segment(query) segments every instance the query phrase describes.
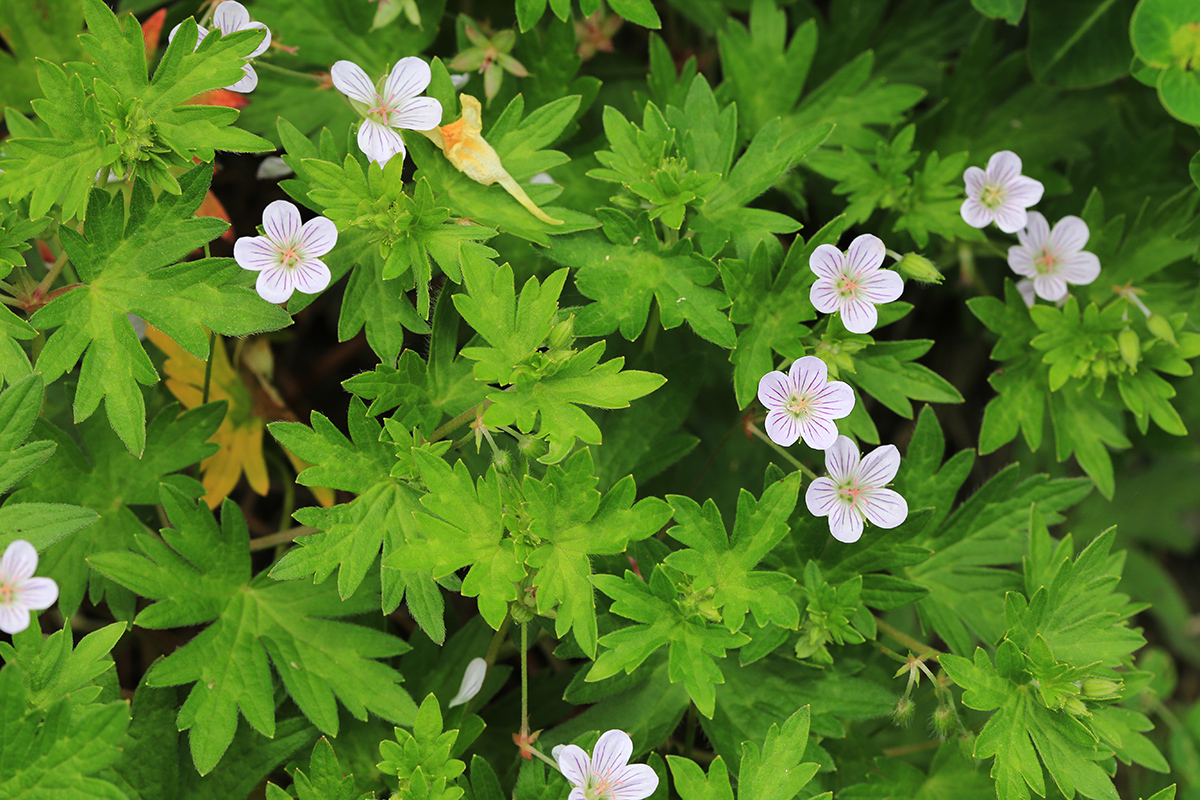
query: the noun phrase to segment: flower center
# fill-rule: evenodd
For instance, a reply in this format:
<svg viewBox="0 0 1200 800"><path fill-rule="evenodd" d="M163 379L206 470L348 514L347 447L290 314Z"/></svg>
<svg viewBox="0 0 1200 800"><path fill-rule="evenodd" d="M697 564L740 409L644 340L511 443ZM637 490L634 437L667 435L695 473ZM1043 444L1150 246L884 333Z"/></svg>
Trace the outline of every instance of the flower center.
<svg viewBox="0 0 1200 800"><path fill-rule="evenodd" d="M294 244L290 244L280 251L280 263L283 268L290 269L294 269L301 264L301 258Z"/></svg>
<svg viewBox="0 0 1200 800"><path fill-rule="evenodd" d="M858 291L864 287L858 282L859 276L857 273L850 275L841 274L837 279L836 286L838 293L849 298L850 300L854 300Z"/></svg>
<svg viewBox="0 0 1200 800"><path fill-rule="evenodd" d="M614 785L610 783L609 778L604 775L599 775L593 774L585 791L585 796L586 800L612 800L615 796L613 791Z"/></svg>
<svg viewBox="0 0 1200 800"><path fill-rule="evenodd" d="M856 509L857 504L861 500L865 490L858 485L858 478L854 477L848 484L844 484L838 488L837 494L842 497L844 501L847 501L852 509Z"/></svg>
<svg viewBox="0 0 1200 800"><path fill-rule="evenodd" d="M375 95L375 105L366 109L367 118L380 124L386 125L388 121L390 106L378 92Z"/></svg>
<svg viewBox="0 0 1200 800"><path fill-rule="evenodd" d="M0 583L0 606L10 606L14 604L16 597L17 591L16 587L4 583Z"/></svg>
<svg viewBox="0 0 1200 800"><path fill-rule="evenodd" d="M1003 204L1007 191L999 186L992 184L985 184L980 196L980 202L986 207L993 210Z"/></svg>
<svg viewBox="0 0 1200 800"><path fill-rule="evenodd" d="M1041 255L1034 260L1034 264L1035 268L1040 275L1051 275L1056 265L1062 261L1055 253L1050 252L1048 248L1042 248Z"/></svg>
<svg viewBox="0 0 1200 800"><path fill-rule="evenodd" d="M789 396L786 404L783 409L789 414L798 420L806 419L811 414L812 397L808 394L802 394L794 392Z"/></svg>

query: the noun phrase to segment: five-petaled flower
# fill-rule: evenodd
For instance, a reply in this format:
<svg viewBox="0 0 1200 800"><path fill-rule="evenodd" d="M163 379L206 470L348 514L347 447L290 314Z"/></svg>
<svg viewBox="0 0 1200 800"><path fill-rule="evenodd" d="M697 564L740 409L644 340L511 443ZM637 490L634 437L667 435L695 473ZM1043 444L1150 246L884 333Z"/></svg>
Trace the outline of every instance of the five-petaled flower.
<svg viewBox="0 0 1200 800"><path fill-rule="evenodd" d="M477 695L481 688L487 672L487 662L482 658L477 657L471 660L465 669L460 688L457 694L448 704L448 709L466 703Z"/></svg>
<svg viewBox="0 0 1200 800"><path fill-rule="evenodd" d="M845 417L852 411L855 400L853 391L848 384L838 381L828 381L828 367L822 359L812 356L805 356L793 362L787 374L775 370L760 378L757 395L761 403L768 408L765 424L766 432L773 442L782 446L790 446L802 437L807 445L818 450L824 450L832 445L838 433L835 420Z"/></svg>
<svg viewBox="0 0 1200 800"><path fill-rule="evenodd" d="M809 258L810 269L818 276L810 291L810 300L817 310L826 313L840 311L844 327L852 333L865 334L873 330L879 319L875 305L891 302L899 298L903 290L903 280L896 272L881 268L886 251L884 244L877 236L864 234L854 239L844 255L837 247L827 244L819 245Z"/></svg>
<svg viewBox="0 0 1200 800"><path fill-rule="evenodd" d="M1099 274L1100 264L1096 255L1082 250L1090 235L1087 224L1077 216L1067 216L1057 222L1052 230L1043 214L1029 211L1027 226L1018 233L1019 244L1009 248L1007 259L1010 266L1016 273L1030 279L1035 293L1043 299L1054 302L1066 297L1068 289L1067 284L1086 285L1094 281Z"/></svg>
<svg viewBox="0 0 1200 800"><path fill-rule="evenodd" d="M308 294L316 294L327 287L331 278L330 271L320 258L333 248L337 240L337 229L333 222L323 217L317 217L301 225L299 210L289 201L277 200L267 206L263 214L264 236L238 238L234 248L235 259L241 268L260 272L255 289L267 302L278 303L287 301L295 290Z"/></svg>
<svg viewBox="0 0 1200 800"><path fill-rule="evenodd" d="M805 500L809 511L817 516L828 516L831 534L840 541L848 543L857 541L863 533L864 519L881 528L895 528L908 517L908 505L900 493L884 487L894 479L900 463L900 456L894 444L882 446L860 459L858 448L850 438L840 435L826 453L826 465L829 476L816 479L808 487Z"/></svg>
<svg viewBox="0 0 1200 800"><path fill-rule="evenodd" d="M212 23L225 36L242 30L253 29L260 29L265 31L264 39L246 59L253 59L267 50L271 43L272 37L269 28L261 22L251 21L249 13L243 5L235 0L225 0L213 11ZM243 66L244 75L239 81L224 88L241 93L251 93L257 86L258 76L248 60ZM198 25L198 34L195 50L209 33L208 29ZM169 41L173 39L180 26L176 25L169 34Z"/></svg>
<svg viewBox="0 0 1200 800"><path fill-rule="evenodd" d="M442 106L436 99L418 96L429 86L431 78L430 66L419 57L405 57L397 62L380 87L371 81L363 69L353 62L341 59L332 66L330 74L334 87L351 99L351 104L362 118L357 137L359 146L369 159L383 166L395 155L404 156L406 148L399 129L425 131L437 127L441 120Z"/></svg>
<svg viewBox="0 0 1200 800"><path fill-rule="evenodd" d="M1043 184L1037 180L1021 175L1022 163L1020 158L1012 151L1000 151L990 157L986 171L974 166L967 168L964 174L967 197L960 209L961 216L971 227L982 228L994 222L1000 230L1006 233L1014 233L1026 226L1027 209L1041 200L1044 189Z"/></svg>
<svg viewBox="0 0 1200 800"><path fill-rule="evenodd" d="M38 563L37 550L27 541L19 539L9 544L0 560L0 630L11 635L25 630L31 622L30 610L43 610L50 607L58 598L59 591L56 582L49 578L33 577Z"/></svg>
<svg viewBox="0 0 1200 800"><path fill-rule="evenodd" d="M567 800L642 800L654 793L658 785L658 776L649 765L628 763L633 747L630 735L614 728L601 735L590 758L586 752L576 745L568 745L554 748L553 754L563 775L573 786Z"/></svg>

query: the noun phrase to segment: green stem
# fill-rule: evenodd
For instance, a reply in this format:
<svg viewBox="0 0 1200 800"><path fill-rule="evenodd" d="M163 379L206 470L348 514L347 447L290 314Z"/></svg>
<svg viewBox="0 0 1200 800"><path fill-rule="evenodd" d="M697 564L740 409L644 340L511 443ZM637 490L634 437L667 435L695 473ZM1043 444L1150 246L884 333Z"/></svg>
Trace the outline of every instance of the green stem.
<svg viewBox="0 0 1200 800"><path fill-rule="evenodd" d="M656 299L652 306L651 311L650 318L647 323L645 338L643 344L643 354L648 354L653 352L661 325L660 318L661 320L659 303Z"/></svg>
<svg viewBox="0 0 1200 800"><path fill-rule="evenodd" d="M431 436L429 442L437 441L472 421L492 404L492 401L486 399L475 406L466 410L435 430Z"/></svg>
<svg viewBox="0 0 1200 800"><path fill-rule="evenodd" d="M252 539L249 544L249 551L254 552L270 548L279 544L293 541L297 538L317 533L318 529L307 526L297 526L290 529L276 533Z"/></svg>
<svg viewBox="0 0 1200 800"><path fill-rule="evenodd" d="M899 630L876 616L876 626L878 630L888 637L910 649L917 655L927 655L936 659L939 653L935 648Z"/></svg>
<svg viewBox="0 0 1200 800"><path fill-rule="evenodd" d="M698 724L696 707L694 703L690 703L686 713L685 728L685 737L683 754L685 758L691 759L694 751L696 728Z"/></svg>
<svg viewBox="0 0 1200 800"><path fill-rule="evenodd" d="M513 621L510 614L505 617L500 626L494 634L490 643L489 648L485 656L485 660L489 672L495 661L500 649L506 639L508 631Z"/></svg>
<svg viewBox="0 0 1200 800"><path fill-rule="evenodd" d="M212 372L215 349L217 342L215 331L209 331L209 352L205 367L205 372L202 393L202 405L207 404L209 400Z"/></svg>
<svg viewBox="0 0 1200 800"><path fill-rule="evenodd" d="M45 295L49 290L52 285L62 271L68 259L65 251L58 256L58 257L46 275L38 285L35 290L35 295Z"/></svg>
<svg viewBox="0 0 1200 800"><path fill-rule="evenodd" d="M528 659L527 655L528 643L528 624L523 622L521 626L521 725L522 733L527 735L529 731L528 718Z"/></svg>
<svg viewBox="0 0 1200 800"><path fill-rule="evenodd" d="M280 74L312 81L316 83L321 83L324 79L323 77L310 73L301 72L276 65L264 60L255 60L253 65L257 68L263 68Z"/></svg>
<svg viewBox="0 0 1200 800"><path fill-rule="evenodd" d="M773 441L762 431L755 424L750 424L748 427L752 434L766 443L780 455L804 474L811 480L815 480L818 476L810 469L796 459L782 447Z"/></svg>

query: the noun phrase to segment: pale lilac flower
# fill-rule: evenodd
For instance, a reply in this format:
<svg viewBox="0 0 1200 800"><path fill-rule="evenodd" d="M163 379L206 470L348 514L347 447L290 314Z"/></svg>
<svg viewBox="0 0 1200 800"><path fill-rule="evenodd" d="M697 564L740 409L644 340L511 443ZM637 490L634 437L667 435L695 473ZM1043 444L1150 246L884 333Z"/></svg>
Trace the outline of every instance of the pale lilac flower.
<svg viewBox="0 0 1200 800"><path fill-rule="evenodd" d="M31 619L30 610L43 610L50 607L58 598L59 592L56 582L50 578L34 577L38 562L37 550L27 541L18 539L9 544L0 560L0 631L14 635L29 627Z"/></svg>
<svg viewBox="0 0 1200 800"><path fill-rule="evenodd" d="M1032 307L1036 301L1036 296L1032 280L1026 279L1022 279L1016 282L1016 288L1022 299L1027 307Z"/></svg>
<svg viewBox="0 0 1200 800"><path fill-rule="evenodd" d="M238 238L234 248L235 259L241 268L260 272L255 289L269 303L287 302L295 289L307 294L315 294L326 288L331 278L330 269L318 258L329 252L337 242L337 229L333 222L323 217L317 217L301 225L298 208L288 201L277 200L267 206L263 214L263 226L266 236Z"/></svg>
<svg viewBox="0 0 1200 800"><path fill-rule="evenodd" d="M864 234L855 238L844 255L837 247L827 244L819 245L810 257L810 268L818 277L810 291L810 300L817 310L826 313L840 311L843 324L848 331L858 334L868 333L877 325L878 315L875 306L897 300L903 291L903 279L895 272L881 268L886 251L884 244L877 236Z"/></svg>
<svg viewBox="0 0 1200 800"><path fill-rule="evenodd" d="M563 775L573 787L567 800L644 800L656 791L659 781L658 776L650 766L642 764L627 765L633 748L629 734L613 728L601 735L590 758L586 752L576 745L557 746L552 752Z"/></svg>
<svg viewBox="0 0 1200 800"><path fill-rule="evenodd" d="M456 90L461 90L468 82L470 78L470 74L465 73L450 74L450 78L453 88Z"/></svg>
<svg viewBox="0 0 1200 800"><path fill-rule="evenodd" d="M824 450L833 444L838 432L835 420L845 417L852 411L855 400L853 391L848 384L838 381L828 381L828 367L822 359L812 356L805 356L793 362L787 375L778 370L761 377L758 388L758 399L768 410L765 423L766 432L773 442L782 446L790 446L802 437L807 445L818 450Z"/></svg>
<svg viewBox="0 0 1200 800"><path fill-rule="evenodd" d="M1000 151L990 157L986 171L974 166L967 168L964 174L967 197L960 209L961 216L971 227L982 228L994 222L1000 230L1006 233L1014 233L1025 227L1028 207L1035 205L1042 198L1044 187L1042 183L1031 178L1021 175L1022 163L1020 158L1012 151Z"/></svg>
<svg viewBox="0 0 1200 800"><path fill-rule="evenodd" d="M448 709L466 703L478 694L482 686L487 670L487 664L484 658L473 658L465 669L458 694L448 703Z"/></svg>
<svg viewBox="0 0 1200 800"><path fill-rule="evenodd" d="M532 184L547 184L552 185L556 183L553 178L546 172L539 172L532 176L529 181Z"/></svg>
<svg viewBox="0 0 1200 800"><path fill-rule="evenodd" d="M830 477L821 477L810 483L806 493L806 505L814 516L828 516L831 533L837 540L848 543L857 541L863 533L864 519L881 528L895 528L907 518L908 506L903 497L893 490L884 487L894 479L900 463L900 456L894 444L879 447L860 460L859 450L850 438L840 435L826 453L826 467Z"/></svg>
<svg viewBox="0 0 1200 800"><path fill-rule="evenodd" d="M243 5L235 0L226 0L216 7L212 19L214 25L225 36L242 30L253 29L260 29L265 31L264 39L247 58L247 62L243 66L244 77L235 83L224 88L228 90L243 93L250 93L257 87L258 76L248 60L260 56L271 44L271 32L264 23L251 21L249 13ZM198 25L198 35L194 49L198 48L200 44L209 32L207 28ZM180 26L176 25L169 34L169 42L173 39Z"/></svg>
<svg viewBox="0 0 1200 800"><path fill-rule="evenodd" d="M259 165L256 172L256 179L261 180L278 180L294 174L293 170L281 157L272 155L266 157Z"/></svg>
<svg viewBox="0 0 1200 800"><path fill-rule="evenodd" d="M1096 254L1082 250L1089 238L1089 228L1083 220L1075 216L1068 216L1058 221L1051 230L1045 217L1037 212L1029 212L1026 228L1018 232L1019 243L1008 250L1008 263L1016 273L1032 280L1033 288L1039 297L1052 302L1065 298L1068 290L1067 284L1086 285L1094 281L1099 274L1100 264Z"/></svg>
<svg viewBox="0 0 1200 800"><path fill-rule="evenodd" d="M396 63L380 89L357 64L346 60L337 61L331 68L332 83L341 92L349 97L352 105L362 118L357 137L359 146L369 159L383 166L395 155L404 155L406 148L398 130L405 129L419 131L431 130L441 124L442 106L436 99L419 96L431 81L431 70L426 62L416 57L405 57Z"/></svg>

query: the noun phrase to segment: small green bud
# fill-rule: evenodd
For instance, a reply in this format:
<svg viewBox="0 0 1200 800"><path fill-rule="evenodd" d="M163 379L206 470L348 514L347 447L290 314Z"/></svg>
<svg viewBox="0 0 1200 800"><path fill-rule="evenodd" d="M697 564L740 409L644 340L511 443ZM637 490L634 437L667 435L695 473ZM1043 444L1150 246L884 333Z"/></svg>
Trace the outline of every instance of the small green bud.
<svg viewBox="0 0 1200 800"><path fill-rule="evenodd" d="M1173 328L1168 320L1164 317L1158 314L1152 314L1147 320L1147 324L1149 329L1155 336L1168 342L1177 347L1178 345Z"/></svg>
<svg viewBox="0 0 1200 800"><path fill-rule="evenodd" d="M960 754L962 758L970 763L975 761L974 751L975 749L976 737L974 733L965 729L957 738L957 743Z"/></svg>
<svg viewBox="0 0 1200 800"><path fill-rule="evenodd" d="M1127 327L1118 334L1118 346L1120 354L1123 360L1129 367L1131 371L1136 372L1137 366L1140 359L1141 349L1139 336L1135 331Z"/></svg>
<svg viewBox="0 0 1200 800"><path fill-rule="evenodd" d="M524 624L533 620L536 615L536 611L535 607L528 605L524 602L518 600L509 602L509 610L512 617L513 621L519 624Z"/></svg>
<svg viewBox="0 0 1200 800"><path fill-rule="evenodd" d="M1119 698L1123 689L1123 682L1105 679L1088 678L1082 681L1080 686L1081 690L1081 697L1091 700L1113 700Z"/></svg>
<svg viewBox="0 0 1200 800"><path fill-rule="evenodd" d="M1069 697L1064 705L1064 709L1070 714L1077 717L1086 717L1091 715L1086 706L1078 697Z"/></svg>
<svg viewBox="0 0 1200 800"><path fill-rule="evenodd" d="M1097 378L1102 381L1106 379L1109 371L1108 366L1108 362L1104 357L1091 362L1091 373Z"/></svg>
<svg viewBox="0 0 1200 800"><path fill-rule="evenodd" d="M492 463L493 467L499 472L506 473L510 471L512 467L512 457L508 450L500 448L493 452Z"/></svg>
<svg viewBox="0 0 1200 800"><path fill-rule="evenodd" d="M523 455L530 459L536 459L545 454L548 450L548 446L543 440L533 436L529 436L523 438L518 441L518 448Z"/></svg>
<svg viewBox="0 0 1200 800"><path fill-rule="evenodd" d="M897 265L897 271L903 276L922 283L931 284L940 284L945 278L929 259L917 253L909 253L904 255Z"/></svg>
<svg viewBox="0 0 1200 800"><path fill-rule="evenodd" d="M547 339L547 348L551 351L561 350L569 348L573 342L574 336L573 332L574 320L574 316L572 313L567 319L560 322L553 327Z"/></svg>
<svg viewBox="0 0 1200 800"><path fill-rule="evenodd" d="M952 705L939 705L931 717L931 721L934 732L940 740L945 740L957 731L959 726L957 714Z"/></svg>
<svg viewBox="0 0 1200 800"><path fill-rule="evenodd" d="M899 698L892 712L892 718L895 725L906 727L911 721L915 713L916 704L906 695Z"/></svg>

